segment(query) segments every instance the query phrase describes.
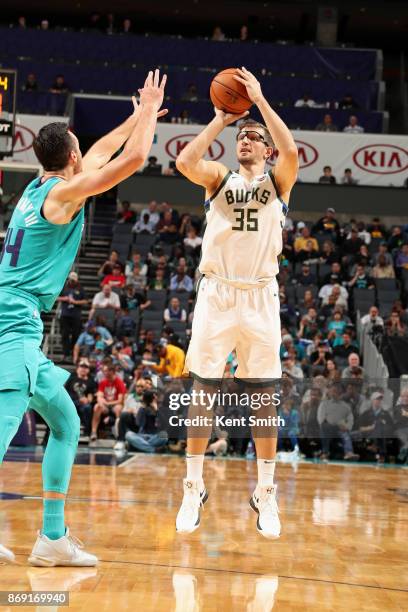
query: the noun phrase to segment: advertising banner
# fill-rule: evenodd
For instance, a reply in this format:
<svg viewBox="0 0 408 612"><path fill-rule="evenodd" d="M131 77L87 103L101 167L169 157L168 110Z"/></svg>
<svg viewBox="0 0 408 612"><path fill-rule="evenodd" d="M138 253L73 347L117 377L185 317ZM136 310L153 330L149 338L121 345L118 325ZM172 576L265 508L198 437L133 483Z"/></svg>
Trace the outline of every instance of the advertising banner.
<svg viewBox="0 0 408 612"><path fill-rule="evenodd" d="M330 165L338 184L340 183L345 169L350 167L354 179L361 185L386 186L402 187L408 176L408 140L406 136L400 136L381 134L359 134L325 133L310 131L292 131L299 150L299 181L316 183L323 172L323 166ZM156 156L164 169L168 167L170 161L174 161L184 147L204 127L199 125L159 124L151 154ZM236 128L230 127L225 129L213 143L206 158L224 163L229 169L237 169L236 148ZM271 163L275 161L277 153Z"/></svg>

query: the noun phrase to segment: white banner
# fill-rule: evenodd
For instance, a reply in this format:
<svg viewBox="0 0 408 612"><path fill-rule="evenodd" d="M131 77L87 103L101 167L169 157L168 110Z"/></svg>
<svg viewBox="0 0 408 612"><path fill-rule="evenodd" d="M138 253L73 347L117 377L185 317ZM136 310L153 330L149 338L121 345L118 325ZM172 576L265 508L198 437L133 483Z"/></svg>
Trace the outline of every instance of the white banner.
<svg viewBox="0 0 408 612"><path fill-rule="evenodd" d="M333 174L340 184L345 168L351 168L353 178L357 180L359 185L388 186L400 187L408 177L408 158L407 137L382 134L364 134L358 135L338 133L325 133L310 131L292 131L299 150L299 181L317 183L323 172L323 166L331 165ZM151 154L158 158L164 169L168 167L169 162L175 159L184 146L201 130L203 126L191 125L159 124ZM209 149L208 158L222 162L230 169L236 169L238 164L235 153L237 128L226 128L219 136Z"/></svg>
<svg viewBox="0 0 408 612"><path fill-rule="evenodd" d="M15 161L27 163L38 163L33 150L32 145L34 138L40 129L46 124L54 122L59 122L68 123L68 117L52 116L17 114L16 119L15 133L14 152L13 156L5 158L6 161ZM6 149L3 145L1 150Z"/></svg>

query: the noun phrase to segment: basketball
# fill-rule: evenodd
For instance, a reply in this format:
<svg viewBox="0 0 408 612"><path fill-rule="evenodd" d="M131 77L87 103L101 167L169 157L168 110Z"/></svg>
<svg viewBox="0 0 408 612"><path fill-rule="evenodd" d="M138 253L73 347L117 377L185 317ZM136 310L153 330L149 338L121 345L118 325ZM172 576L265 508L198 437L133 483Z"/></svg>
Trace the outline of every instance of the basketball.
<svg viewBox="0 0 408 612"><path fill-rule="evenodd" d="M212 102L217 109L230 113L240 115L251 107L252 103L248 96L244 85L234 79L236 72L236 68L228 68L218 73L214 78L211 84L210 91L210 97Z"/></svg>

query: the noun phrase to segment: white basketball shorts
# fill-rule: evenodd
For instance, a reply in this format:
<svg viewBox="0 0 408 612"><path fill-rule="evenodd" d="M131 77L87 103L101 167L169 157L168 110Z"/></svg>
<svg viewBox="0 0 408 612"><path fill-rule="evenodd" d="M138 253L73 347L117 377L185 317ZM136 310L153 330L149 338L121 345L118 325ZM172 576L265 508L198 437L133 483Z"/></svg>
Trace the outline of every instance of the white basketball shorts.
<svg viewBox="0 0 408 612"><path fill-rule="evenodd" d="M227 358L234 348L237 353L238 367L234 377L241 379L275 379L281 377L280 347L281 343L280 308L278 284L275 278L264 287L251 289L240 289L213 278L203 277L199 283L192 327L192 335L185 363L185 372L202 379L222 379Z"/></svg>

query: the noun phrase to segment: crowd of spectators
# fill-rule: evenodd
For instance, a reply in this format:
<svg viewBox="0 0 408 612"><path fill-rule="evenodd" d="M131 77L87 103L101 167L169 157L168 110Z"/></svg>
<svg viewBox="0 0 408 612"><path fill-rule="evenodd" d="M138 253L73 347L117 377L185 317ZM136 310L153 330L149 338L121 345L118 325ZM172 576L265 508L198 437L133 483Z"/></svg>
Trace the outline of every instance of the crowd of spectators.
<svg viewBox="0 0 408 612"><path fill-rule="evenodd" d="M403 302L408 272L408 238L405 227L386 228L378 217L366 224L353 219L340 224L332 207L314 223L296 222L289 218L283 231L283 245L279 276L282 334L281 356L283 373L280 414L286 418L279 444L280 450L303 453L308 457L376 458L379 462L393 457L406 462L408 455L408 390L388 390L387 381L370 381L361 359L357 325L367 332L408 338L408 314ZM204 227L202 218L178 212L168 204L153 201L137 214L128 203L122 203L116 226L125 225L134 238L128 260L121 260L119 253L114 250L99 269L100 289L92 298L85 330L80 329L81 311L86 301L76 273L71 273L60 298L62 303L61 324L66 358L74 362L77 370L67 385L92 444L100 437L115 435L115 448L154 452L166 450L180 451L185 447L183 439L172 439L163 422L162 410L166 410L167 386L179 384L191 332L199 258ZM225 431L217 430L210 441L208 452L219 454L229 452L251 456L253 448L250 438L236 440ZM224 377L232 378L238 362L234 351L227 360ZM387 287L385 298L382 292L385 283Z"/></svg>

